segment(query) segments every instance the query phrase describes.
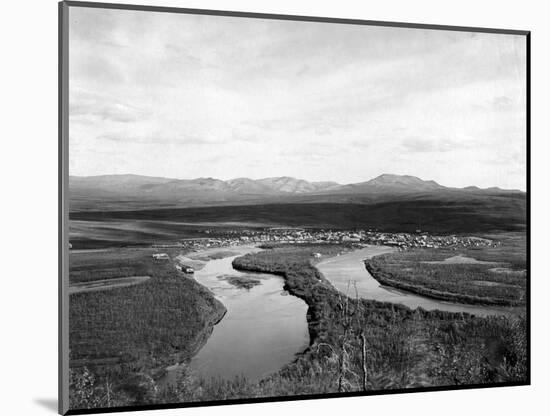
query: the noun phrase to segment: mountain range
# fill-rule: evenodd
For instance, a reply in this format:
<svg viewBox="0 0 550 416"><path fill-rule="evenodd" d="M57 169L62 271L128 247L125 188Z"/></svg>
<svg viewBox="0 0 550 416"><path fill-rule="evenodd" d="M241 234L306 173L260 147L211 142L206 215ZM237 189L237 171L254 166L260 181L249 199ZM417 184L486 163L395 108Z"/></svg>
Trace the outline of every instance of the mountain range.
<svg viewBox="0 0 550 416"><path fill-rule="evenodd" d="M225 180L212 178L176 179L126 174L122 175L74 176L69 177L70 211L106 210L125 210L158 208L241 205L250 205L272 203L369 203L388 200L432 197L458 199L474 199L479 197L519 194L524 192L513 190L504 190L496 187L484 189L473 186L462 188L445 187L432 180L423 180L415 176L384 174L364 182L349 184L340 184L328 181L320 182L312 182L285 176L260 179L240 178Z"/></svg>

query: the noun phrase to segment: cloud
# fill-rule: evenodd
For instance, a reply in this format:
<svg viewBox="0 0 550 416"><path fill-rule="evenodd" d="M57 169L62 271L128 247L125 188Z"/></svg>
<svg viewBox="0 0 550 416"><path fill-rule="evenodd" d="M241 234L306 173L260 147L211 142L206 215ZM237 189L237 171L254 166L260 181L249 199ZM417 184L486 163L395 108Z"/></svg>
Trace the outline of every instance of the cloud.
<svg viewBox="0 0 550 416"><path fill-rule="evenodd" d="M321 125L316 127L315 128L315 133L320 136L330 135L332 133L332 129L329 127L325 125Z"/></svg>
<svg viewBox="0 0 550 416"><path fill-rule="evenodd" d="M107 120L122 123L134 122L143 119L146 115L144 111L139 108L119 101L110 97L98 94L77 90L71 92L71 96L69 102L69 116L72 118L82 118L86 119L90 117L97 118L103 121Z"/></svg>
<svg viewBox="0 0 550 416"><path fill-rule="evenodd" d="M263 142L262 138L249 130L248 128L243 129L237 128L232 130L231 136L233 141L244 142L248 144L255 144Z"/></svg>
<svg viewBox="0 0 550 416"><path fill-rule="evenodd" d="M455 151L460 149L469 147L472 144L466 140L461 141L446 139L433 139L412 137L402 140L400 144L401 149L406 152L417 153L440 152L446 152Z"/></svg>
<svg viewBox="0 0 550 416"><path fill-rule="evenodd" d="M169 43L165 43L165 48L168 52L170 58L174 58L173 64L183 65L189 70L192 66L194 69L209 68L215 68L215 66L206 63L201 57L194 54L188 49L177 44Z"/></svg>
<svg viewBox="0 0 550 416"><path fill-rule="evenodd" d="M524 169L526 164L526 156L525 152L519 151L515 151L513 152L508 152L504 153L496 152L485 159L485 162L492 165L499 165L506 166L511 168L516 167L520 167Z"/></svg>
<svg viewBox="0 0 550 416"><path fill-rule="evenodd" d="M370 147L372 143L372 140L368 140L362 139L364 140L355 140L351 142L351 146L354 148L362 148L364 149Z"/></svg>
<svg viewBox="0 0 550 416"><path fill-rule="evenodd" d="M497 109L498 110L506 110L510 109L514 107L514 102L510 97L504 96L498 96L493 99L492 104L493 108Z"/></svg>
<svg viewBox="0 0 550 416"><path fill-rule="evenodd" d="M301 77L305 75L310 72L311 69L309 65L305 64L307 65L303 65L296 73L296 76L299 77Z"/></svg>
<svg viewBox="0 0 550 416"><path fill-rule="evenodd" d="M504 184L506 179L482 161L489 155L508 155L525 147L525 39L520 36L319 23L84 8L73 8L70 17L70 105L72 164L81 175L101 173L118 163L127 171L177 177L222 176L304 176L312 180L361 181L380 171L404 171L452 185L495 185ZM113 153L113 159L102 163L88 150L101 148ZM202 161L206 157L217 158L215 163L181 163L181 153L187 160Z"/></svg>
<svg viewBox="0 0 550 416"><path fill-rule="evenodd" d="M148 133L140 135L124 132L113 132L100 135L97 139L120 143L158 145L170 145L193 146L209 146L221 143L217 140L193 136L184 136L180 134L168 135L165 133Z"/></svg>

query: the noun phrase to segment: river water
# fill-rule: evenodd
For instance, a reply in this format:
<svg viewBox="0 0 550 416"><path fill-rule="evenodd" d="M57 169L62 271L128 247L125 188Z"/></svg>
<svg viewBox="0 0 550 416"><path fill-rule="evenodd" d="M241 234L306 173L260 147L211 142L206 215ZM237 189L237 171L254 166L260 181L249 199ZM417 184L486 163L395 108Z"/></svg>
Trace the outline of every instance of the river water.
<svg viewBox="0 0 550 416"><path fill-rule="evenodd" d="M228 379L243 375L252 380L257 380L279 369L290 362L309 345L309 336L306 318L307 306L304 301L283 291L284 280L279 276L265 273L245 273L234 270L232 266L233 259L247 253L261 251L254 247L233 247L229 249L237 254L234 256L208 261L202 269L195 272L195 279L210 290L226 307L227 313L214 328L210 338L189 364L189 370L203 378L218 377ZM253 278L262 282L249 290L235 287L222 278L226 276L241 276ZM183 367L175 366L170 368L163 382L172 383L177 379L178 371Z"/></svg>
<svg viewBox="0 0 550 416"><path fill-rule="evenodd" d="M321 273L327 278L336 289L351 296L355 296L355 290L352 285L348 290L349 283L354 281L356 285L358 296L363 298L406 305L411 308L421 307L427 310L439 310L453 312L465 312L481 316L496 315L512 315L518 313L525 308L515 308L469 305L436 300L384 286L374 279L366 269L362 260L394 251L392 247L376 246L369 247L321 261L316 266Z"/></svg>
<svg viewBox="0 0 550 416"><path fill-rule="evenodd" d="M258 380L288 364L309 345L309 336L306 318L307 306L302 300L286 293L283 289L284 282L281 277L266 273L245 273L232 269L233 258L262 250L252 246L242 246L229 249L236 255L206 262L203 268L195 272L195 279L210 290L226 307L227 313L215 327L207 342L187 366L194 374L203 378L216 377L230 379L242 375L251 380ZM411 308L421 307L427 310L440 310L454 312L465 312L481 316L496 315L511 315L519 312L521 308L489 307L454 303L435 300L380 285L365 268L363 260L374 256L391 252L393 248L380 246L370 246L360 250L323 260L315 266L332 284L339 291L354 297L353 286L348 290L349 282L355 281L359 297L405 305ZM226 276L241 276L253 278L262 282L249 290L233 286L226 280ZM167 375L160 380L161 384L174 384L183 365L175 365L167 369Z"/></svg>

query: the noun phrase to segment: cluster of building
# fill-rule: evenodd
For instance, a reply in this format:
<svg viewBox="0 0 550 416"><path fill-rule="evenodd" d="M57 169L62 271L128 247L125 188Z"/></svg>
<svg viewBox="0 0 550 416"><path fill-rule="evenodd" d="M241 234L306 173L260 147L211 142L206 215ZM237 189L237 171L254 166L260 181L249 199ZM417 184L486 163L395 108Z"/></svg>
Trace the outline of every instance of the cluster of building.
<svg viewBox="0 0 550 416"><path fill-rule="evenodd" d="M191 266L178 262L175 264L175 268L179 271L186 274L193 274L195 269ZM170 256L166 253L154 253L153 252L152 257L155 262L160 262L171 261Z"/></svg>
<svg viewBox="0 0 550 416"><path fill-rule="evenodd" d="M315 243L350 243L358 246L367 245L382 245L395 246L403 249L419 247L428 248L455 247L477 247L499 245L497 241L476 237L447 235L449 236L434 236L419 230L415 233L390 233L367 230L317 230L297 228L267 228L259 229L232 230L224 232L223 236L214 238L197 238L181 240L179 247L195 250L219 247L227 247L246 244L271 243L287 243L292 244Z"/></svg>
<svg viewBox="0 0 550 416"><path fill-rule="evenodd" d="M363 241L369 244L376 244L392 246L396 246L404 249L417 247L426 248L458 247L469 248L475 247L494 246L499 245L500 242L478 237L468 236L456 236L452 235L446 236L434 236L427 233L418 233L414 234L406 233L376 233L368 232Z"/></svg>

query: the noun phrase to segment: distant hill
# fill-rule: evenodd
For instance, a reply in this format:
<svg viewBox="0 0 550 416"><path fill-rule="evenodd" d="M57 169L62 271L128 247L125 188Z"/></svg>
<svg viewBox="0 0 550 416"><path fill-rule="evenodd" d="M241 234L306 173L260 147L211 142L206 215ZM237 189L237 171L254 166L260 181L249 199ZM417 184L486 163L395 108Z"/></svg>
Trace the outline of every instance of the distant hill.
<svg viewBox="0 0 550 416"><path fill-rule="evenodd" d="M524 195L519 191L510 191L497 188L481 189L476 187L456 188L446 187L430 180L423 180L414 176L384 174L365 182L341 185L335 182L311 182L290 177L277 177L260 179L238 178L226 181L214 178L176 179L135 175L109 175L82 177L74 176L69 177L70 211L111 210L128 210L162 208L178 208L208 206L249 205L276 203L350 203L366 204L399 200L405 197L409 200L431 198L443 200L474 200L480 197L511 195Z"/></svg>
<svg viewBox="0 0 550 416"><path fill-rule="evenodd" d="M292 178L293 177L275 177L271 178L260 179L256 181L267 186L275 193L288 193L295 194L312 193L321 191L325 191L341 186L335 182L309 182L305 180Z"/></svg>
<svg viewBox="0 0 550 416"><path fill-rule="evenodd" d="M431 180L426 181L416 177L407 175L399 175L383 174L366 182L359 183L341 186L336 191L345 193L349 192L360 193L405 193L418 192L435 191L444 189L446 188Z"/></svg>

